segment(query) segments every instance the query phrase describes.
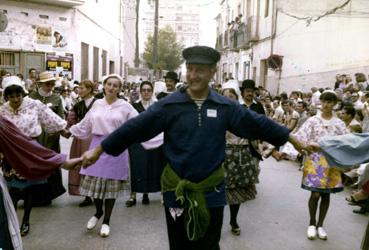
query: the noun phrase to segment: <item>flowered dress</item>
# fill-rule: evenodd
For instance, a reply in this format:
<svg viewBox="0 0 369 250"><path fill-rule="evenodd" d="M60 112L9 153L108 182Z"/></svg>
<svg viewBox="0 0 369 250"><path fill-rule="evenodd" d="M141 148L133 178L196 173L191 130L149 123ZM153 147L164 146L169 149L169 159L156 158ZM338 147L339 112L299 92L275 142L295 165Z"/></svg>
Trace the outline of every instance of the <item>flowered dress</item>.
<svg viewBox="0 0 369 250"><path fill-rule="evenodd" d="M15 112L7 101L3 106L0 106L0 114L8 119L24 134L32 138L37 138L42 132L44 128L47 132L54 133L61 130L66 127L66 122L58 116L50 109L45 105L39 101L25 97L16 111ZM5 160L4 169L4 175L6 178L9 187L20 188L25 188L32 185L36 185L46 183L46 180L27 180L18 173Z"/></svg>
<svg viewBox="0 0 369 250"><path fill-rule="evenodd" d="M238 204L255 199L257 194L256 185L259 181L258 177L260 172L259 164L259 160L251 154L247 139L240 138L227 131L226 136L227 143L225 153L226 156L223 165L225 172L225 178L226 198L228 205Z"/></svg>
<svg viewBox="0 0 369 250"><path fill-rule="evenodd" d="M329 193L339 192L343 190L341 175L341 172L333 166L329 166L322 152L314 152L306 157L304 164L302 183L301 185L303 189L320 192ZM346 127L343 121L336 117L332 117L331 119L327 120L321 117L321 114L317 114L306 121L295 135L300 140L306 143L311 142L318 142L319 139L325 136L341 135L349 132Z"/></svg>

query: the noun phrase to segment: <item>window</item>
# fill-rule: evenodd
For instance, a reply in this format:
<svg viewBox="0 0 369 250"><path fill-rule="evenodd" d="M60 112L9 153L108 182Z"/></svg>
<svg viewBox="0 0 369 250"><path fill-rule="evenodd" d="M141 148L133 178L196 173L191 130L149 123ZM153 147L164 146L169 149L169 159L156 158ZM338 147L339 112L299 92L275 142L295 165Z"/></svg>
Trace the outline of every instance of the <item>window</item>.
<svg viewBox="0 0 369 250"><path fill-rule="evenodd" d="M238 80L239 70L239 65L238 61L235 65L235 79Z"/></svg>
<svg viewBox="0 0 369 250"><path fill-rule="evenodd" d="M104 49L102 52L102 75L105 76L106 76L107 73L106 69L107 71L107 53Z"/></svg>
<svg viewBox="0 0 369 250"><path fill-rule="evenodd" d="M3 66L14 66L15 64L15 57L14 53L10 52L1 52L0 55L0 65Z"/></svg>
<svg viewBox="0 0 369 250"><path fill-rule="evenodd" d="M177 29L179 30L177 31L182 31L182 25L178 25Z"/></svg>
<svg viewBox="0 0 369 250"><path fill-rule="evenodd" d="M265 10L264 17L268 17L269 15L269 7L270 1L269 0L265 0Z"/></svg>
<svg viewBox="0 0 369 250"><path fill-rule="evenodd" d="M244 69L243 74L244 72L243 77L245 79L250 79L250 62L244 62Z"/></svg>

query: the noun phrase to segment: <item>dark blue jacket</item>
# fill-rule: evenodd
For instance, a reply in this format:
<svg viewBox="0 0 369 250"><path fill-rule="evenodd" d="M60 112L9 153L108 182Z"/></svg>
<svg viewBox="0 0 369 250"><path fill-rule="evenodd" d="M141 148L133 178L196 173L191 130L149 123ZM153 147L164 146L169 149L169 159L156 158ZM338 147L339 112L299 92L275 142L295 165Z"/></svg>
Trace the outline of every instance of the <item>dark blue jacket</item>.
<svg viewBox="0 0 369 250"><path fill-rule="evenodd" d="M277 146L283 145L288 139L289 134L288 129L279 125L265 116L251 111L211 90L200 110L193 100L186 93L185 89L181 89L150 106L148 110L128 121L106 138L102 143L103 152L116 156L123 152L130 144L148 140L164 131L164 139L163 152L168 162L179 177L194 182L198 182L204 179L223 163L225 155L225 134L227 130L240 137L252 139L260 139ZM212 192L207 194L208 207L225 206L224 184L219 186L219 192ZM164 197L165 205L171 207L176 207L173 194L167 192Z"/></svg>

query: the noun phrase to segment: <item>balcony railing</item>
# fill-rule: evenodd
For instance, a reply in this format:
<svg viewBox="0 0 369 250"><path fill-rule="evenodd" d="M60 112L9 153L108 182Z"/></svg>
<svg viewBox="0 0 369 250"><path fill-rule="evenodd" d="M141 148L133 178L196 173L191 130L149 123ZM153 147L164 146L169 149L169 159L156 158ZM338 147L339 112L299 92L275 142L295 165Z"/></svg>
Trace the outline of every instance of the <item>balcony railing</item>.
<svg viewBox="0 0 369 250"><path fill-rule="evenodd" d="M237 37L238 39L237 35L238 31L239 30L231 29L229 35L229 42L230 40L229 46L230 50L238 50L237 47Z"/></svg>
<svg viewBox="0 0 369 250"><path fill-rule="evenodd" d="M237 32L237 48L239 49L246 48L248 47L247 30L247 25L245 23L241 23L238 27Z"/></svg>
<svg viewBox="0 0 369 250"><path fill-rule="evenodd" d="M66 7L73 7L77 6L82 5L87 1L85 0L27 0L23 2L27 2L40 3L44 4L57 6Z"/></svg>
<svg viewBox="0 0 369 250"><path fill-rule="evenodd" d="M220 34L217 38L216 45L216 49L218 50L222 50L223 48L223 34Z"/></svg>
<svg viewBox="0 0 369 250"><path fill-rule="evenodd" d="M229 45L229 32L227 29L224 33L224 48L227 48Z"/></svg>

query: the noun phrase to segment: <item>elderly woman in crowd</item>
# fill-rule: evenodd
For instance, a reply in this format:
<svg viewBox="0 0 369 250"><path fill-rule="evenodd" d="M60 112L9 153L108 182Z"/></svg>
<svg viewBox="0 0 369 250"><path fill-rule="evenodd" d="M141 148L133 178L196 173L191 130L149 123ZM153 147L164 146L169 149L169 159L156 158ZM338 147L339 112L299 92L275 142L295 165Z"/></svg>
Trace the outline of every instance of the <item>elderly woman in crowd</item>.
<svg viewBox="0 0 369 250"><path fill-rule="evenodd" d="M82 100L75 104L72 109L68 114L68 127L69 127L81 121L97 99L94 96L95 85L92 81L88 80L82 80L78 87L78 95ZM72 158L79 157L88 149L91 142L91 138L84 139L84 140L74 137L71 147L70 152L70 157ZM80 195L79 188L80 182L80 178L79 170L70 170L69 173L68 186L68 190L69 194L74 195ZM84 200L78 205L81 207L87 206L93 203L90 197L86 196Z"/></svg>
<svg viewBox="0 0 369 250"><path fill-rule="evenodd" d="M60 95L53 92L55 86L56 80L52 72L45 71L39 74L38 88L34 91L30 93L29 97L33 99L41 101L44 104L52 111L61 118L64 119L65 115L62 101ZM47 183L43 184L36 189L33 204L38 206L47 205L51 204L51 201L61 195L66 191L62 183L61 171L57 170L54 174L49 177ZM38 141L44 146L60 154L60 135L67 137L69 136L68 132L64 131L53 133L42 130L42 133L38 137Z"/></svg>
<svg viewBox="0 0 369 250"><path fill-rule="evenodd" d="M94 164L87 169L81 169L80 173L82 176L80 186L80 194L84 196L93 197L96 209L95 214L87 221L87 229L92 230L100 219L104 214L103 223L100 230L101 237L107 237L110 233L110 226L109 226L111 214L116 200L123 191L124 185L128 178L128 151L124 151L123 153L116 157L105 154ZM82 120L70 128L70 132L76 137L80 139L87 139L92 137L90 148L93 148L101 143L104 138L121 125L131 118L137 116L137 112L127 101L117 98L123 83L122 79L119 75L113 74L106 77L103 82L104 98L95 101L90 110ZM102 209L105 201L105 211Z"/></svg>
<svg viewBox="0 0 369 250"><path fill-rule="evenodd" d="M15 76L5 77L2 83L4 90L4 96L7 102L2 106L0 106L0 114L8 119L16 125L23 133L32 138L38 138L40 135L43 129L50 133L53 133L65 130L66 122L51 111L48 107L37 100L35 100L25 97L25 91L20 79ZM46 182L46 180L28 180L18 173L10 163L6 161L4 163L4 173L15 208L22 192L24 193L24 214L21 229L21 233L23 236L28 234L30 228L29 219L32 207L32 199L33 201L35 187Z"/></svg>
<svg viewBox="0 0 369 250"><path fill-rule="evenodd" d="M158 192L161 190L160 183L160 177L164 168L165 162L161 147L151 150L145 150L141 144L134 144L129 147L130 163L130 172L131 192L129 200L128 199L125 206L130 207L136 205L136 192L143 193L142 204L149 204L150 201L147 193L154 192ZM144 112L148 107L156 101L153 94L154 88L151 82L143 81L140 85L139 89L140 91L140 97L139 101L132 104L138 113Z"/></svg>
<svg viewBox="0 0 369 250"><path fill-rule="evenodd" d="M258 176L260 171L259 164L260 154L259 156L255 156L256 151L250 141L236 136L229 132L226 132L226 141L225 160L223 164L225 172L225 177L226 199L230 209L230 219L231 233L237 236L242 232L237 221L237 217L241 204L249 200L255 199L257 192L256 185L259 181ZM241 92L243 95L245 108L249 108L256 112L264 112L263 108L260 103L254 101L255 82L249 80L245 80L242 85ZM228 84L223 85L222 95L238 103L238 96L235 88Z"/></svg>

